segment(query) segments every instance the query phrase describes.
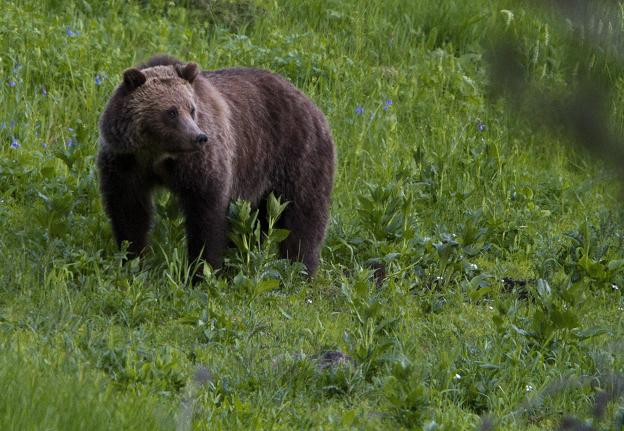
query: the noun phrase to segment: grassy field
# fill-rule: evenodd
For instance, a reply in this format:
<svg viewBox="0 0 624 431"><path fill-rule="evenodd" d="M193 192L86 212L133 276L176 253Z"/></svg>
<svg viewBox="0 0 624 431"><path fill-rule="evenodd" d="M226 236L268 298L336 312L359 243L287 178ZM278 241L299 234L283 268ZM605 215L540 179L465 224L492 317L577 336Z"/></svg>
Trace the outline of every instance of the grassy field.
<svg viewBox="0 0 624 431"><path fill-rule="evenodd" d="M592 429L622 429L624 409L620 396L624 386L623 301L624 276L621 189L610 165L569 144L565 129L536 127L531 118L491 93L486 51L502 33L516 36L526 81L537 87L574 91L576 71L585 68L609 76L611 117L620 125L624 80L599 57L608 54L610 43L585 58L575 56L574 23L514 1L352 0L200 1L178 2L20 0L3 2L0 23L0 357L0 430L196 429L422 429L426 430L553 429L574 417ZM189 283L181 218L171 197L163 191L156 198L157 218L145 260L124 266L100 202L95 165L98 117L124 69L162 51L206 67L256 66L281 73L314 99L328 117L338 150L338 167L330 225L319 275L309 282L297 266L276 259L272 250L263 245L230 250L224 271L205 269L206 281L192 288ZM236 237L252 239L253 222L239 214ZM603 31L617 38L623 26L619 8ZM350 356L342 364L325 367L330 351Z"/></svg>

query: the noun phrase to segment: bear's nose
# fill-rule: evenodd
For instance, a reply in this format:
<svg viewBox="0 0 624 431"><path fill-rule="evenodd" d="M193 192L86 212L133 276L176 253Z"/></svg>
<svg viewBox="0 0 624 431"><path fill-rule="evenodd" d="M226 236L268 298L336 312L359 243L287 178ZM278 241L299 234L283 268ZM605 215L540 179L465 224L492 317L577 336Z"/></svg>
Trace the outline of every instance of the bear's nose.
<svg viewBox="0 0 624 431"><path fill-rule="evenodd" d="M196 143L200 144L204 144L208 141L208 137L206 134L202 133L200 133L196 138Z"/></svg>

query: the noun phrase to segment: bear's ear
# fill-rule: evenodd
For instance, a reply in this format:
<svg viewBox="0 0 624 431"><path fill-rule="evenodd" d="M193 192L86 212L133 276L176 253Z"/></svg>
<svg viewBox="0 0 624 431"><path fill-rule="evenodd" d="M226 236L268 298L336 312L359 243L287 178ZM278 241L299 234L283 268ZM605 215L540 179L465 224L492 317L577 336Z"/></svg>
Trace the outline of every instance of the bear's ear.
<svg viewBox="0 0 624 431"><path fill-rule="evenodd" d="M131 68L126 70L123 74L124 81L124 85L127 91L131 92L142 85L146 82L146 76L140 70L135 68Z"/></svg>
<svg viewBox="0 0 624 431"><path fill-rule="evenodd" d="M198 75L199 73L199 67L194 63L189 63L184 66L180 65L176 66L176 69L179 76L187 81L192 84Z"/></svg>

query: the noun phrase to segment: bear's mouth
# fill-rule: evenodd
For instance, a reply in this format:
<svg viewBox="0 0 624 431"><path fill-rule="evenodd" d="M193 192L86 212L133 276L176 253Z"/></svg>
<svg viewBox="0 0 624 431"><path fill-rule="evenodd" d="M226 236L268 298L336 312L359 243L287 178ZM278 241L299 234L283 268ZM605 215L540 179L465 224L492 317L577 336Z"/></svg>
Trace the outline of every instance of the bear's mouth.
<svg viewBox="0 0 624 431"><path fill-rule="evenodd" d="M189 148L187 149L179 149L169 150L168 153L171 154L182 154L195 153L201 151L201 148Z"/></svg>

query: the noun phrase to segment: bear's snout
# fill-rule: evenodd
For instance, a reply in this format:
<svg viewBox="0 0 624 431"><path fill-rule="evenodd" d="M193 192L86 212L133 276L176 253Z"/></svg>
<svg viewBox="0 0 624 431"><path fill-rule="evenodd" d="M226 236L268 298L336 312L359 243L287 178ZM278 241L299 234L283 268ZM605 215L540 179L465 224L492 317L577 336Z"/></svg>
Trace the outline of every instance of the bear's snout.
<svg viewBox="0 0 624 431"><path fill-rule="evenodd" d="M203 144L207 143L208 139L208 137L206 134L202 133L201 133L196 136L196 143L199 144Z"/></svg>

